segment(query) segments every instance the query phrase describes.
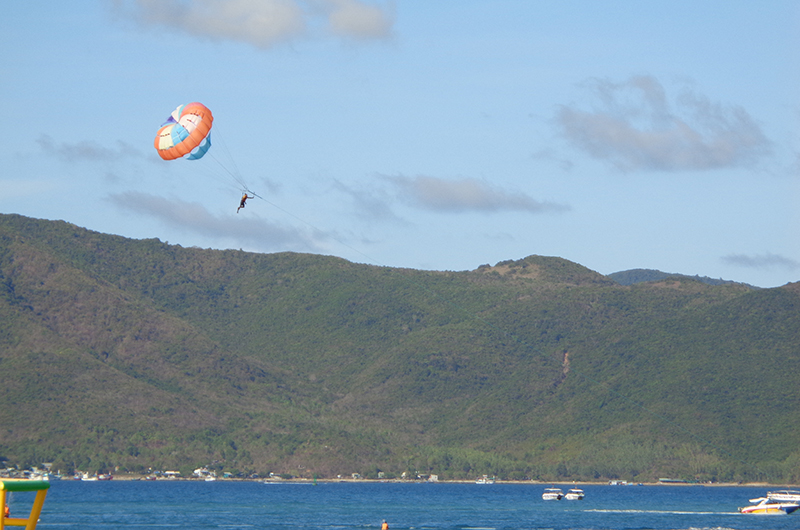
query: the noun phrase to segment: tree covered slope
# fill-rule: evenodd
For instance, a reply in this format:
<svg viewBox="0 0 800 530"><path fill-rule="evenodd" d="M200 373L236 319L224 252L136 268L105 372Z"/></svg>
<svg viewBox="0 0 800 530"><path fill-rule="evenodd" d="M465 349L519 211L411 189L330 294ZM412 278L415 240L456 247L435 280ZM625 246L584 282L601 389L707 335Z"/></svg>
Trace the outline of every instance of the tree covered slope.
<svg viewBox="0 0 800 530"><path fill-rule="evenodd" d="M800 481L800 387L794 374L800 352L800 288L796 283L774 289L755 289L739 284L710 285L685 277L625 285L564 259L534 256L461 272L422 271L355 264L338 258L294 253L261 254L184 248L152 240L133 240L92 232L66 223L0 215L0 455L17 464L53 461L62 468L91 470L213 466L230 471L304 475L436 473L445 478L467 478L483 474L547 479L616 478L647 480L665 475L720 480Z"/></svg>

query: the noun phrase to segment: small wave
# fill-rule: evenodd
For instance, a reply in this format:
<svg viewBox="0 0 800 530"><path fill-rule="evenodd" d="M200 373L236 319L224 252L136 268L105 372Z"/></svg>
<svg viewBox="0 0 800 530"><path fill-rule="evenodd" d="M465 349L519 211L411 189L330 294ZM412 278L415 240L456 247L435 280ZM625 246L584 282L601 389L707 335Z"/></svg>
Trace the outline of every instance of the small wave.
<svg viewBox="0 0 800 530"><path fill-rule="evenodd" d="M680 515L738 515L740 512L728 512L706 511L688 511L666 510L649 510L627 509L588 509L583 512L610 513L619 513L642 514L657 514ZM691 529L695 530L699 529Z"/></svg>

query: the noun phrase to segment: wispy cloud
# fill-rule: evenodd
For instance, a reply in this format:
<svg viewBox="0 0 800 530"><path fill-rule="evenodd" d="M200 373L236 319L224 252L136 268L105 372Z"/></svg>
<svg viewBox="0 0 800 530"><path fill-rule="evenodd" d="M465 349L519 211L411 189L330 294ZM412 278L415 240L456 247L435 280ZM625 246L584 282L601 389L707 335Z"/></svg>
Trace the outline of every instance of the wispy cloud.
<svg viewBox="0 0 800 530"><path fill-rule="evenodd" d="M399 199L416 207L439 212L461 213L469 211L491 213L507 211L522 211L530 213L556 213L570 210L569 206L546 201L539 201L523 193L508 191L484 181L472 178L465 178L450 180L427 176L384 176L379 177L393 186Z"/></svg>
<svg viewBox="0 0 800 530"><path fill-rule="evenodd" d="M770 253L753 255L737 254L732 254L722 257L721 260L725 263L746 268L757 269L769 269L800 270L800 262L783 256Z"/></svg>
<svg viewBox="0 0 800 530"><path fill-rule="evenodd" d="M401 221L400 217L395 213L391 207L391 197L388 196L385 191L377 189L373 187L352 186L338 180L334 182L334 189L350 197L353 206L352 211L362 218L373 221Z"/></svg>
<svg viewBox="0 0 800 530"><path fill-rule="evenodd" d="M335 35L346 38L366 40L375 39L383 39L391 36L394 23L394 16L392 7L369 4L359 0L326 0L322 2L330 31Z"/></svg>
<svg viewBox="0 0 800 530"><path fill-rule="evenodd" d="M669 98L663 86L652 76L639 76L620 83L595 79L584 84L598 103L592 110L583 110L575 106L562 106L556 116L556 122L562 133L572 145L598 159L606 160L622 170L661 170L666 171L703 170L750 165L770 152L770 143L754 119L740 106L725 106L686 88L674 98Z"/></svg>
<svg viewBox="0 0 800 530"><path fill-rule="evenodd" d="M57 142L48 135L41 135L36 141L43 152L47 154L68 162L86 161L93 162L112 162L124 158L138 158L143 159L147 158L143 152L124 142L118 140L108 147L92 141L81 141L72 143L62 142ZM150 159L157 160L156 156Z"/></svg>
<svg viewBox="0 0 800 530"><path fill-rule="evenodd" d="M118 14L146 26L153 25L167 27L201 38L242 42L261 49L267 49L281 43L304 37L314 36L318 31L341 38L365 40L383 39L391 36L394 22L393 10L389 4L369 2L362 0L124 0L116 0L115 5Z"/></svg>
<svg viewBox="0 0 800 530"><path fill-rule="evenodd" d="M320 251L317 242L328 238L320 232L308 233L289 227L284 227L245 215L216 216L198 203L165 198L141 192L130 191L109 196L111 201L119 207L134 213L155 219L166 225L221 242L230 247L240 247L263 251L285 250L288 248L306 251Z"/></svg>

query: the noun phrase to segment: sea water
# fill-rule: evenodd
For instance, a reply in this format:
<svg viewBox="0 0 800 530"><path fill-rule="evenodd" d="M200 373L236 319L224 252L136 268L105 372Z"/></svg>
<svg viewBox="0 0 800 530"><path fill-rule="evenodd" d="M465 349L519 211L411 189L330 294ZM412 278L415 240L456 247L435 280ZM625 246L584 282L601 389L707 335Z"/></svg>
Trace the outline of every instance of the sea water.
<svg viewBox="0 0 800 530"><path fill-rule="evenodd" d="M748 499L764 495L766 487L682 486L630 486L584 485L585 499L580 501L544 501L541 497L544 484L371 483L266 483L222 480L211 482L169 480L157 481L109 481L89 482L64 480L51 483L38 528L123 529L153 528L184 529L356 530L379 529L385 519L392 530L472 530L551 529L555 530L790 529L800 528L800 514L764 516L739 514L738 507L749 505ZM30 508L32 493L11 493L12 516L21 516ZM571 486L561 485L565 492Z"/></svg>

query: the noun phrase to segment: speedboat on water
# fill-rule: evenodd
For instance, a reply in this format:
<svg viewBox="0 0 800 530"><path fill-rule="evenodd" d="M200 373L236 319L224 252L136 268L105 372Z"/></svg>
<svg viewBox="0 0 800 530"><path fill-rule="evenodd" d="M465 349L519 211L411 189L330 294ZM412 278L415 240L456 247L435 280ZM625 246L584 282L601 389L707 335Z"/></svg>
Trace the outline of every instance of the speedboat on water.
<svg viewBox="0 0 800 530"><path fill-rule="evenodd" d="M572 488L563 496L567 500L583 500L585 494L583 490L578 488Z"/></svg>
<svg viewBox="0 0 800 530"><path fill-rule="evenodd" d="M749 500L754 503L757 503L746 507L740 507L739 511L744 514L757 514L761 515L776 514L790 514L797 510L800 506L797 502L783 502L771 499L767 497L763 497Z"/></svg>
<svg viewBox="0 0 800 530"><path fill-rule="evenodd" d="M542 496L543 500L560 500L563 496L562 490L558 488L553 487L551 488L545 488Z"/></svg>

